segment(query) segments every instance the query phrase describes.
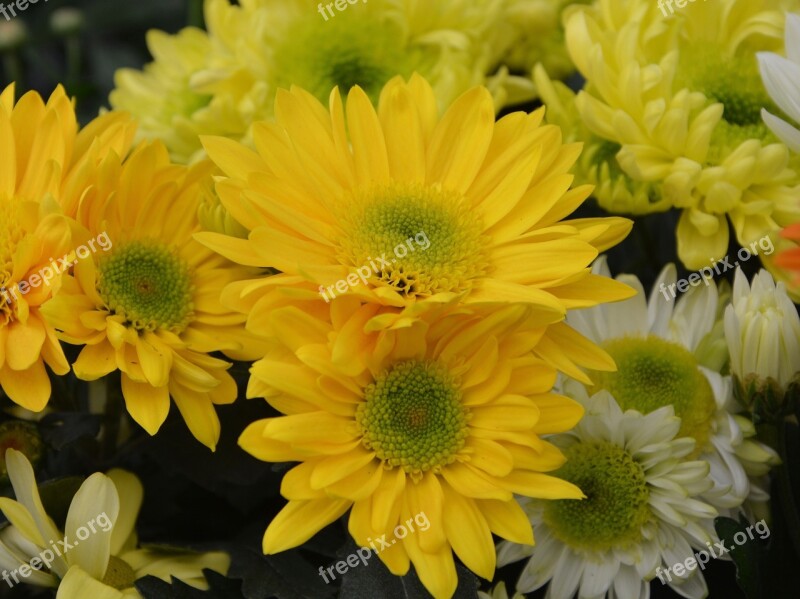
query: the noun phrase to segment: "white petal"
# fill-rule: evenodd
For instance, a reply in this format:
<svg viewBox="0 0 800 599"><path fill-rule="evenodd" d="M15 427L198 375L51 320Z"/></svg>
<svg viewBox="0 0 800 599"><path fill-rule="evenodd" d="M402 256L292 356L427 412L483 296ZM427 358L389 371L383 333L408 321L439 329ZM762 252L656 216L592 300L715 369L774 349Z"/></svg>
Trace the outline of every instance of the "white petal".
<svg viewBox="0 0 800 599"><path fill-rule="evenodd" d="M772 53L764 52L758 52L757 57L763 82L772 100L790 117L796 121L800 121L800 64L796 64L785 58Z"/></svg>
<svg viewBox="0 0 800 599"><path fill-rule="evenodd" d="M677 277L677 273L675 265L670 263L663 268L653 286L648 304L648 327L650 332L662 338L669 339L669 326L675 305L675 300L668 288L670 284L675 284Z"/></svg>
<svg viewBox="0 0 800 599"><path fill-rule="evenodd" d="M645 590L649 586L639 576L634 568L629 566L623 566L618 573L614 581L614 592L618 598L640 599L645 596Z"/></svg>
<svg viewBox="0 0 800 599"><path fill-rule="evenodd" d="M800 153L800 131L796 128L782 119L774 115L762 108L762 118L769 129L788 147L795 153Z"/></svg>

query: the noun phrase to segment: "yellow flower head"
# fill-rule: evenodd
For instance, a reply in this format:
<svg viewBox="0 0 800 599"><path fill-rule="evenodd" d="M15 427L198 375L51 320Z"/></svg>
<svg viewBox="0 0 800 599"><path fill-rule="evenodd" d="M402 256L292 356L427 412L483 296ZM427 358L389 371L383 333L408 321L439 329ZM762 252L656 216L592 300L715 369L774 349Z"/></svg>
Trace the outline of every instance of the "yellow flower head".
<svg viewBox="0 0 800 599"><path fill-rule="evenodd" d="M95 380L120 369L123 394L130 414L149 434L155 434L168 414L171 395L194 436L213 450L219 437L220 423L212 405L234 402L237 394L235 381L227 372L229 362L207 355L219 350L236 359L250 359L262 353L243 330L244 317L225 308L218 302L222 287L253 272L233 264L197 243L191 236L200 229L198 213L205 179L213 167L206 161L191 168L171 164L166 150L161 143L140 146L123 164L113 155L101 164L97 185L82 198L76 219L85 229L82 247L87 247L72 276L66 277L58 295L45 307L46 315L65 342L84 346L73 368L77 376L85 380Z"/></svg>
<svg viewBox="0 0 800 599"><path fill-rule="evenodd" d="M573 178L567 172L580 152L580 145L562 145L558 127L541 125L543 109L532 114L514 113L495 123L491 95L480 86L464 94L440 117L432 88L416 74L408 83L396 77L384 89L376 112L362 88L352 88L345 108L337 90L332 93L328 111L310 93L298 88L277 93L275 123L257 123L253 130L257 153L225 138L204 139L209 154L228 177L216 185L223 205L250 233L246 240L209 232L197 236L203 243L242 265L277 268L281 273L258 284L244 283L228 290L231 301L257 296L256 290L291 288L297 294L331 300L341 295L355 295L366 301L399 309L377 317L372 326L392 326L431 307L459 299L470 309L519 302L536 307L553 322L561 321L567 309L630 297L632 289L590 274L589 266L600 251L619 242L629 231L630 222L620 218L564 220L587 197L590 187L570 188ZM266 306L242 306L256 320Z"/></svg>
<svg viewBox="0 0 800 599"><path fill-rule="evenodd" d="M723 0L691 3L664 17L656 2L648 0L600 0L592 7L575 7L566 23L569 52L588 83L574 102L584 122L592 133L620 147L615 159L625 174L634 180L656 184L660 200L649 205L633 200L627 212L657 211L672 207L682 210L677 235L679 256L688 268L695 269L723 256L728 248L728 218L732 224L742 246L800 217L798 164L790 163L788 148L774 137L761 120L761 107L775 109L760 79L755 51L781 51L785 8L800 5L796 0L761 0L750 2ZM620 209L619 205L605 204L610 209Z"/></svg>
<svg viewBox="0 0 800 599"><path fill-rule="evenodd" d="M557 372L534 354L543 332L532 311L523 305L503 307L486 316L452 313L446 316L428 314L408 327L368 334L364 325L383 308L375 304L362 305L356 297L344 297L327 304L321 301L275 309L263 328L276 341L271 352L253 366L248 396L263 398L285 415L252 423L239 438L242 448L264 461L301 462L286 474L280 492L290 501L268 527L262 545L267 554L298 546L349 510L349 531L360 546L369 548L379 538L378 556L395 575L404 575L412 562L423 584L438 599L451 597L458 583L452 553L481 577L491 579L496 565L492 533L532 545L532 531L512 494L551 499L583 497L579 488L546 474L564 464L563 454L539 436L568 430L581 418L582 410L578 403L550 392Z"/></svg>
<svg viewBox="0 0 800 599"><path fill-rule="evenodd" d="M143 136L163 139L176 160L187 161L203 154L198 135L222 135L243 141L252 122L271 117L276 90L297 84L324 101L337 84L344 92L359 84L375 100L384 84L395 75L409 76L416 70L430 79L443 106L474 84L487 83L494 93L498 107L508 100L524 100L532 97L532 82L522 77L510 77L504 68L496 72L502 42L493 35L503 15L499 0L397 0L345 3L345 11L310 0L244 0L237 5L227 0L205 0L205 11L208 33L190 27L174 36L151 31L147 41L155 60L141 72L128 69L117 71L115 91L109 96L112 106L131 111L141 122Z"/></svg>
<svg viewBox="0 0 800 599"><path fill-rule="evenodd" d="M195 588L203 589L208 587L202 572L205 567L225 573L230 565L229 555L219 552L196 554L161 548L139 548L135 527L143 497L143 488L138 478L130 472L115 468L106 474L95 473L84 481L70 503L63 530L59 529L50 514L45 511L37 486L34 471L24 454L8 448L5 458L16 499L0 498L0 509L11 524L0 532L0 561L12 572L9 585L21 567L28 568L29 576L22 581L41 587L58 587L56 599L141 599L133 584L137 580L151 575L168 582L173 575Z"/></svg>
<svg viewBox="0 0 800 599"><path fill-rule="evenodd" d="M49 400L51 388L45 364L58 374L66 374L69 368L53 329L42 316L41 308L60 285L59 259L72 251L70 220L64 215L93 181L93 168L108 153L124 153L131 142L132 127L125 115L111 113L96 120L79 132L72 104L60 86L55 90L46 104L38 94L30 92L15 103L13 84L0 93L0 267L0 386L13 401L30 410L41 411Z"/></svg>

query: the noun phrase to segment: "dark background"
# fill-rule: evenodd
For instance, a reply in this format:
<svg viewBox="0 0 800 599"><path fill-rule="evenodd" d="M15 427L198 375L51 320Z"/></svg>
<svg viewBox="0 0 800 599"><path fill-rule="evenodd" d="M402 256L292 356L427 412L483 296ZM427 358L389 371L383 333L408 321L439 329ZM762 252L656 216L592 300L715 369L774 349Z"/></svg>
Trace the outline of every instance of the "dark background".
<svg viewBox="0 0 800 599"><path fill-rule="evenodd" d="M211 597L259 599L321 599L338 595L347 599L373 599L428 596L412 576L402 580L389 575L377 560L346 575L342 587L323 584L317 573L319 566L327 566L355 550L342 522L330 526L300 549L265 558L260 553L260 540L267 523L285 502L277 495L282 474L290 465L266 465L239 450L235 440L248 422L273 414L261 400L241 400L232 406L219 406L223 432L219 450L213 455L191 437L175 409L157 437L151 439L134 425L133 436L118 448L103 447L94 439L103 417L86 414L86 383L60 380L52 402L57 412L39 425L49 451L37 470L41 480L83 475L117 466L135 471L145 484L145 501L138 525L141 541L195 547L199 549L226 548L235 558L229 580L211 577L212 589L206 593L195 592L177 583L172 586L151 579L138 588L148 599ZM76 98L80 123L89 122L107 102L117 67L142 67L149 59L144 36L151 27L174 33L187 24L202 26L202 0L41 0L20 14L12 25L24 25L26 38L17 48L7 49L0 30L0 89L16 78L18 96L33 88L46 97L59 82ZM668 213L639 219L630 237L610 254L611 271L637 273L648 288L665 262L676 261L674 234L678 214ZM745 597L734 583L734 566L729 562L713 561L705 572L713 599L737 599ZM83 24L74 32L55 31L53 21L64 8L79 10ZM36 593L33 587L18 585L9 590L0 580L0 597L52 597L52 592ZM473 598L479 581L460 567L462 582L457 597ZM504 579L512 590L522 563L499 570L495 581ZM650 586L654 599L678 596L656 581ZM579 216L599 215L603 212L590 204L581 209ZM242 384L247 378L247 364L236 365L238 379ZM70 495L62 489L47 501L68 501ZM759 261L753 259L745 268L751 275ZM0 490L10 496L7 483ZM528 596L544 597L544 590ZM7 24L0 14L0 29Z"/></svg>

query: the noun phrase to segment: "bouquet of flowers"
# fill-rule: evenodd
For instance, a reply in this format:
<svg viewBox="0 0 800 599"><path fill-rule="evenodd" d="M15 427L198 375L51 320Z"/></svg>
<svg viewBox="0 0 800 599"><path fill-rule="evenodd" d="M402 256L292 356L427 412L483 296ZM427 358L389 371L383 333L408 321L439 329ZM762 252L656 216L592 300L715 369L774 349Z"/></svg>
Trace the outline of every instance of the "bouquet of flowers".
<svg viewBox="0 0 800 599"><path fill-rule="evenodd" d="M341 599L450 598L646 599L652 597L787 599L796 596L800 541L800 0L212 0L122 2L13 0L0 6L0 596L75 599Z"/></svg>

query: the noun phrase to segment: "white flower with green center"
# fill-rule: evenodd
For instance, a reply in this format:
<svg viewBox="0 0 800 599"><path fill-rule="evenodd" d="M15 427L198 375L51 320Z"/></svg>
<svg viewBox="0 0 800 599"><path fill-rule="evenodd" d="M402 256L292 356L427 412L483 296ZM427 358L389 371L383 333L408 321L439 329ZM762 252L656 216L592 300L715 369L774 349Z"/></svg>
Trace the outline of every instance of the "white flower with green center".
<svg viewBox="0 0 800 599"><path fill-rule="evenodd" d="M800 123L800 14L786 14L785 47L786 57L770 52L759 52L757 56L761 75L767 91L773 102L796 123ZM766 108L762 108L761 114L766 125L794 152L800 153L800 130Z"/></svg>
<svg viewBox="0 0 800 599"><path fill-rule="evenodd" d="M669 288L675 289L676 271L672 264L662 270L648 301L640 281L634 276L623 275L616 278L638 290L637 295L626 301L597 308L569 312L567 318L569 324L608 351L617 364L617 372L591 372L592 388L571 380L564 383L565 392L580 400L601 389L609 391L623 410L633 409L645 414L670 405L681 420L680 435L694 439L697 445L691 456L710 463L710 477L715 485L702 496L723 514L734 515L746 501L762 502L769 499L760 479L776 461L775 453L765 445L752 439L754 430L748 418L737 414L742 408L735 403L731 377L719 374L729 358L723 337L722 313L716 284L710 279L690 289L683 297L673 298ZM605 276L611 276L605 263L601 260L594 265L594 271Z"/></svg>
<svg viewBox="0 0 800 599"><path fill-rule="evenodd" d="M503 542L498 549L498 566L530 556L517 584L518 591L531 592L549 583L547 599L572 599L577 590L580 597L633 599L649 597L648 581L656 576L656 569L670 567L714 540L713 518L718 512L700 497L710 489L709 464L701 460L688 460L696 445L692 439L680 436L681 421L670 406L661 407L645 415L633 410L624 412L608 392L602 391L585 400L586 415L573 431L549 438L566 454L567 462L557 472L561 476L580 487L587 497L583 500L522 501L536 534L536 546L526 546ZM702 574L695 570L682 577L674 576L670 586L686 597L705 597L707 590Z"/></svg>

